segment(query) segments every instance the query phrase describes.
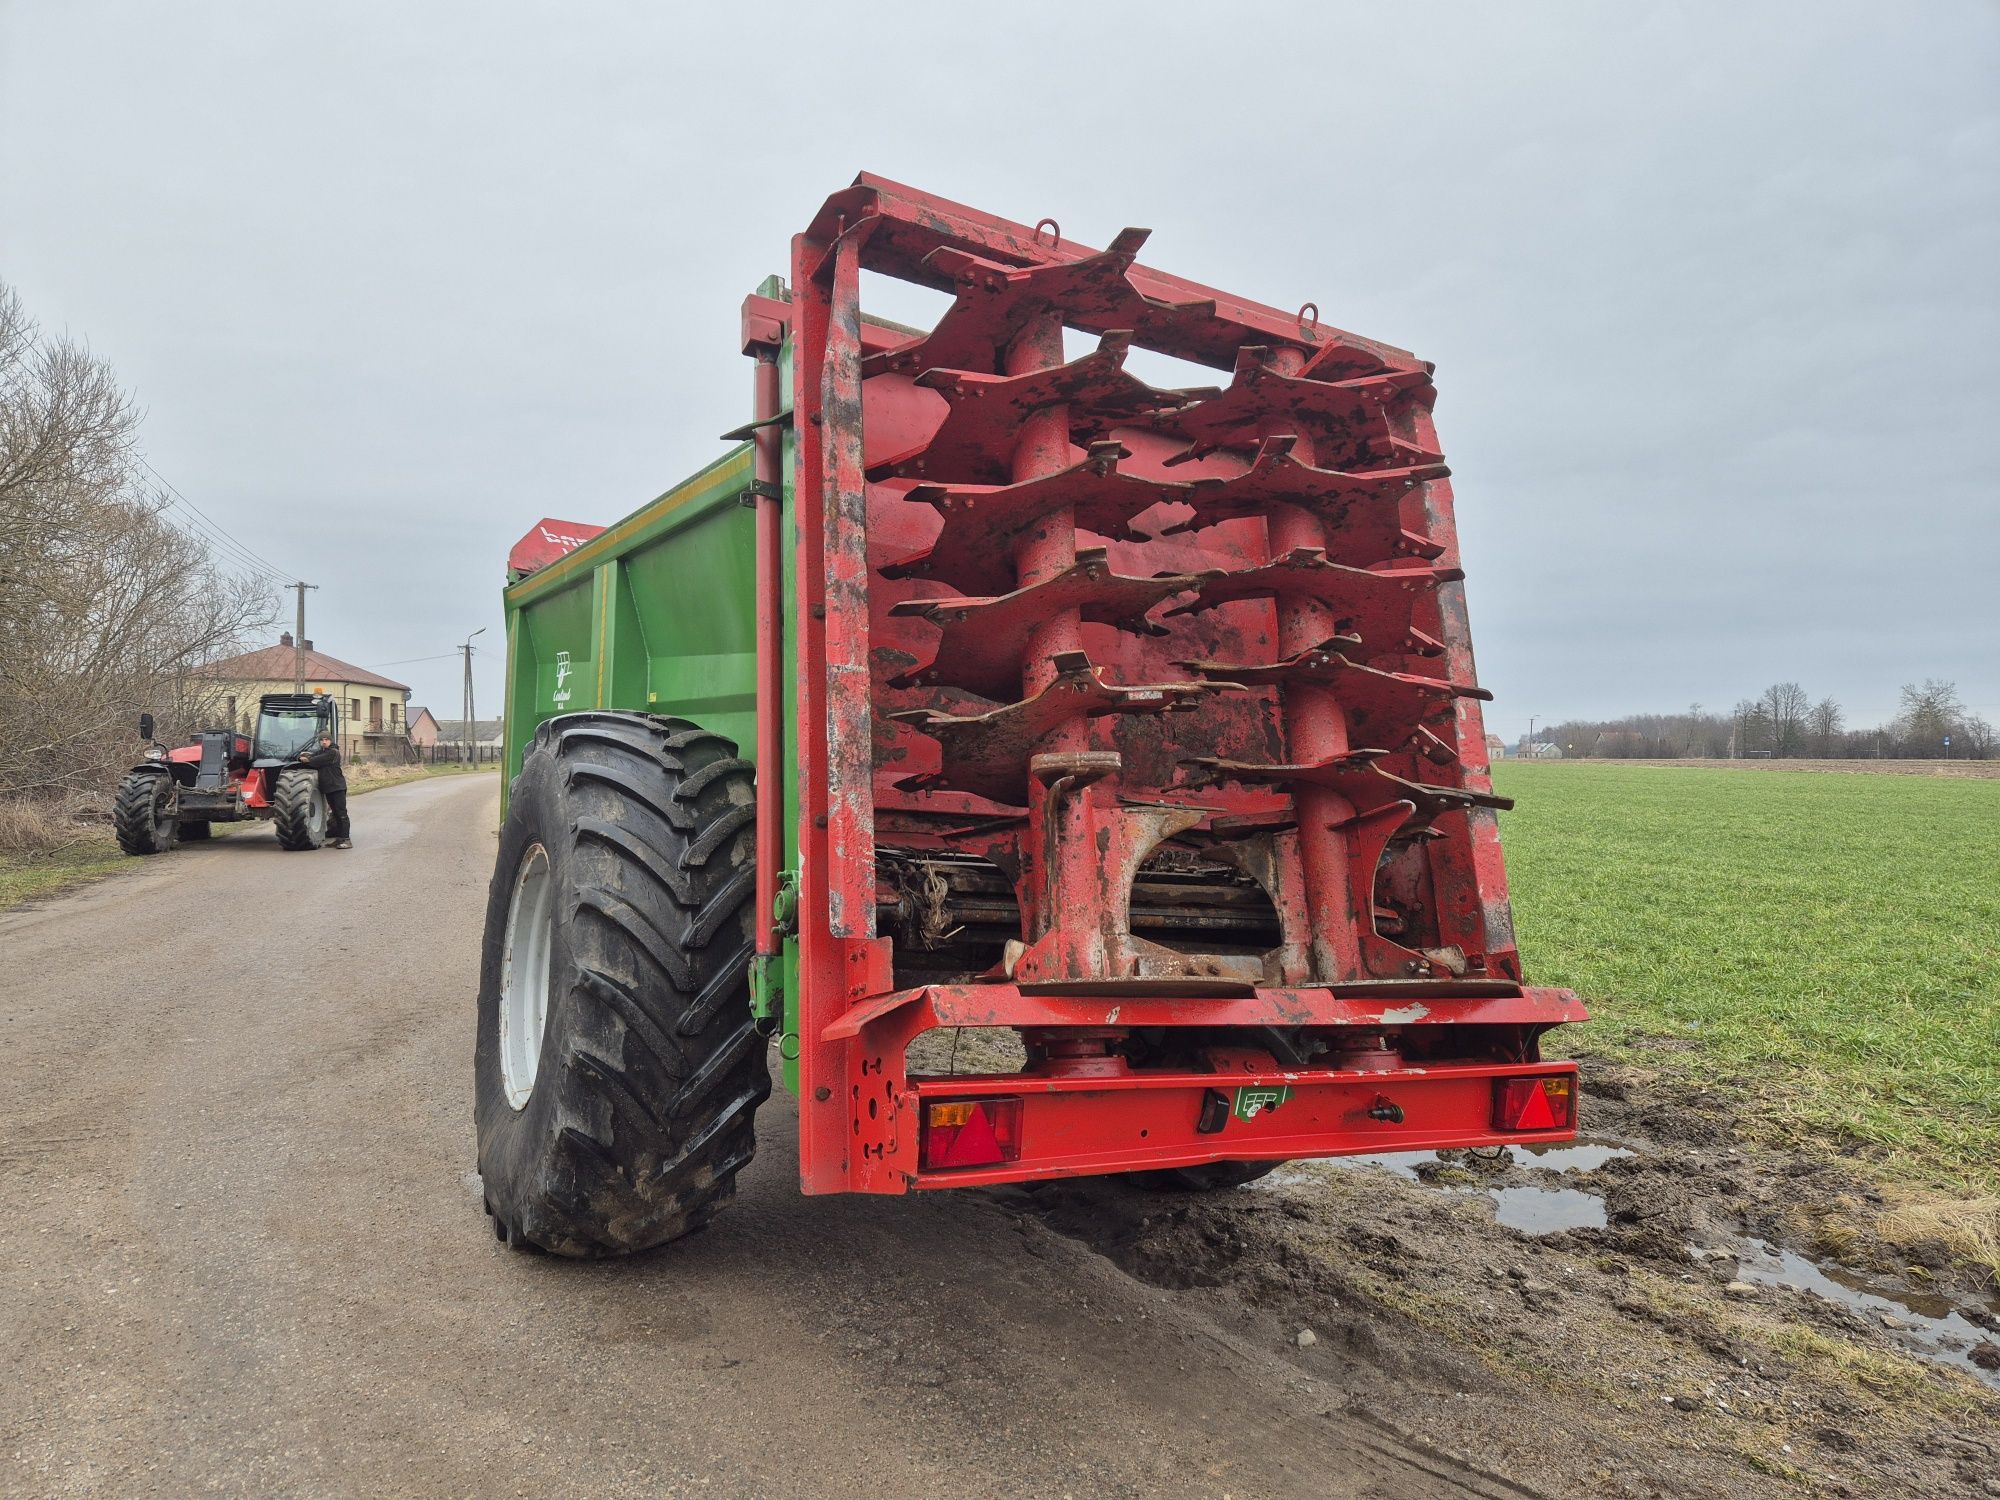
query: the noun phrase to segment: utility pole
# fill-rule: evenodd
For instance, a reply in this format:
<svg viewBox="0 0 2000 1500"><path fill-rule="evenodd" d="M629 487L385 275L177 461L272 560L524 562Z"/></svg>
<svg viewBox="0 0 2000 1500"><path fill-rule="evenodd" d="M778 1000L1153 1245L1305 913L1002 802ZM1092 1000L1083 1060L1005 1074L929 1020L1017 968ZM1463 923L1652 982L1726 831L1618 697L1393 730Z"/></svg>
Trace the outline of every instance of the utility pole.
<svg viewBox="0 0 2000 1500"><path fill-rule="evenodd" d="M472 669L473 639L477 634L484 633L485 627L481 627L469 635L460 649L463 654L463 711L461 743L464 750L464 757L469 763L476 741L476 733L473 722L474 714L474 690Z"/></svg>
<svg viewBox="0 0 2000 1500"><path fill-rule="evenodd" d="M1537 716L1531 714L1526 748L1528 757L1532 758L1535 752L1534 727Z"/></svg>
<svg viewBox="0 0 2000 1500"><path fill-rule="evenodd" d="M300 582L289 585L295 590L297 599L294 641L294 693L303 694L305 690L304 660L306 619L305 606L305 594L308 589L316 590L318 586Z"/></svg>

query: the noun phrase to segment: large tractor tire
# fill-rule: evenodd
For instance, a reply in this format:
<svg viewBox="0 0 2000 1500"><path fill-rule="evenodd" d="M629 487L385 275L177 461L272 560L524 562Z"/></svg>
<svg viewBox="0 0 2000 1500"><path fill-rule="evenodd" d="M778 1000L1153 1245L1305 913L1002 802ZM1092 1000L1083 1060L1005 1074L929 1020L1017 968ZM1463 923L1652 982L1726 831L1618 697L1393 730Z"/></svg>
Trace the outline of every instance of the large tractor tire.
<svg viewBox="0 0 2000 1500"><path fill-rule="evenodd" d="M771 1091L764 1042L750 1015L747 975L754 939L754 790L752 770L728 740L678 719L601 711L563 716L540 726L513 787L488 904L477 1020L475 1102L478 1163L496 1236L513 1246L584 1258L628 1253L659 1245L703 1227L734 1193L736 1176L754 1154L753 1113Z"/></svg>
<svg viewBox="0 0 2000 1500"><path fill-rule="evenodd" d="M163 770L140 769L130 772L122 782L114 804L114 828L118 844L126 854L138 856L166 853L174 847L178 834L174 805L174 788L171 775Z"/></svg>
<svg viewBox="0 0 2000 1500"><path fill-rule="evenodd" d="M279 770L272 800L277 838L283 849L296 851L321 848L325 842L327 815L326 801L319 788L316 770L300 768Z"/></svg>

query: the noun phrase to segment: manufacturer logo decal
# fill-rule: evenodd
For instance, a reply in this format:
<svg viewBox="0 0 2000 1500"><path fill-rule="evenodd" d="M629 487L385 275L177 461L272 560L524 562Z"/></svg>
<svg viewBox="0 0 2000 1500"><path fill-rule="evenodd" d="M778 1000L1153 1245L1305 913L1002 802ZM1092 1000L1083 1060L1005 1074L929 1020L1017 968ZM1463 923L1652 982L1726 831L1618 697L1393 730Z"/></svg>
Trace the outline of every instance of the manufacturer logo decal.
<svg viewBox="0 0 2000 1500"><path fill-rule="evenodd" d="M562 549L565 554L583 545L589 538L552 532L544 525L538 525L537 529L543 538Z"/></svg>
<svg viewBox="0 0 2000 1500"><path fill-rule="evenodd" d="M555 687L552 697L553 704L560 709L570 701L571 691L567 684L572 670L569 651L558 651L556 655Z"/></svg>
<svg viewBox="0 0 2000 1500"><path fill-rule="evenodd" d="M1236 1090L1232 1113L1240 1120L1249 1121L1262 1111L1274 1110L1290 1098L1292 1090L1287 1086L1243 1086Z"/></svg>

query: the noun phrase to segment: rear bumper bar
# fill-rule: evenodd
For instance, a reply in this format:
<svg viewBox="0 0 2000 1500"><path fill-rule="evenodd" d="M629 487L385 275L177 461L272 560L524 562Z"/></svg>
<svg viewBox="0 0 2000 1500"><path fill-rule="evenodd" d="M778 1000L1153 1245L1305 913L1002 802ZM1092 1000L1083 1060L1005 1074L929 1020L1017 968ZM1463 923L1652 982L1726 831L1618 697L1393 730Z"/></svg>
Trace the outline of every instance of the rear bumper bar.
<svg viewBox="0 0 2000 1500"><path fill-rule="evenodd" d="M1495 1078L1576 1074L1571 1062L1426 1061L1378 1071L1280 1065L1268 1054L1262 1028L1307 1028L1380 1037L1393 1048L1417 1033L1468 1032L1463 1046L1411 1045L1407 1052L1495 1055L1534 1057L1533 1038L1550 1026L1588 1019L1578 998L1567 990L1462 982L1255 989L1243 994L1161 994L1155 985L1105 985L1113 993L1061 994L1008 984L921 987L861 1001L827 1027L821 1041L838 1049L847 1066L844 1088L816 1088L801 1098L802 1131L824 1118L837 1148L816 1172L802 1156L801 1185L807 1193L855 1191L881 1193L1246 1160L1280 1160L1572 1139L1575 1129L1505 1133L1492 1129ZM1211 1033L1210 1060L1234 1057L1233 1070L1202 1072L1135 1069L1108 1076L1044 1073L937 1076L907 1071L906 1048L924 1031L958 1027L1033 1028L1046 1037L1071 1030L1202 1027ZM1020 1099L1020 1155L1000 1165L924 1170L920 1126L932 1101L969 1098ZM1215 1094L1223 1095L1226 1117L1217 1128ZM1240 1044L1225 1046L1218 1032L1239 1036Z"/></svg>
<svg viewBox="0 0 2000 1500"><path fill-rule="evenodd" d="M1512 1133L1493 1130L1493 1079L1521 1076L1575 1075L1574 1063L1456 1064L1368 1073L1304 1070L1233 1074L1137 1073L1111 1079L1037 1079L1022 1075L916 1080L911 1089L910 1123L914 1126L933 1099L1021 1097L1020 1157L1003 1165L915 1173L910 1186L932 1188L1174 1167L1221 1161L1282 1160L1571 1140L1576 1128ZM920 1147L913 1129L906 1159L915 1164Z"/></svg>

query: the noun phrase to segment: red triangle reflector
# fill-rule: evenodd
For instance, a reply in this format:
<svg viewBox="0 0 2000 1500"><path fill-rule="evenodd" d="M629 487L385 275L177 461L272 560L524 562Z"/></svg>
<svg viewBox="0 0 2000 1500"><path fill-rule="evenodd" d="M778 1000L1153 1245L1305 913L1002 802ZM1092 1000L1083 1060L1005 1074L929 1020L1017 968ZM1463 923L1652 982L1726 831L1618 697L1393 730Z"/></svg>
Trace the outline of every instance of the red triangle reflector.
<svg viewBox="0 0 2000 1500"><path fill-rule="evenodd" d="M1575 1114L1574 1078L1566 1074L1500 1078L1494 1084L1492 1127L1499 1132L1564 1130L1574 1128Z"/></svg>
<svg viewBox="0 0 2000 1500"><path fill-rule="evenodd" d="M1543 1129L1552 1128L1560 1124L1551 1107L1546 1090L1537 1079L1528 1091L1529 1096L1516 1122L1516 1129Z"/></svg>
<svg viewBox="0 0 2000 1500"><path fill-rule="evenodd" d="M975 1106L967 1122L955 1131L945 1148L940 1165L955 1166L983 1164L1001 1160L999 1144L984 1106Z"/></svg>
<svg viewBox="0 0 2000 1500"><path fill-rule="evenodd" d="M927 1170L988 1166L1016 1160L1020 1153L1021 1100L1017 1098L932 1101L927 1104L921 1151L922 1166Z"/></svg>

